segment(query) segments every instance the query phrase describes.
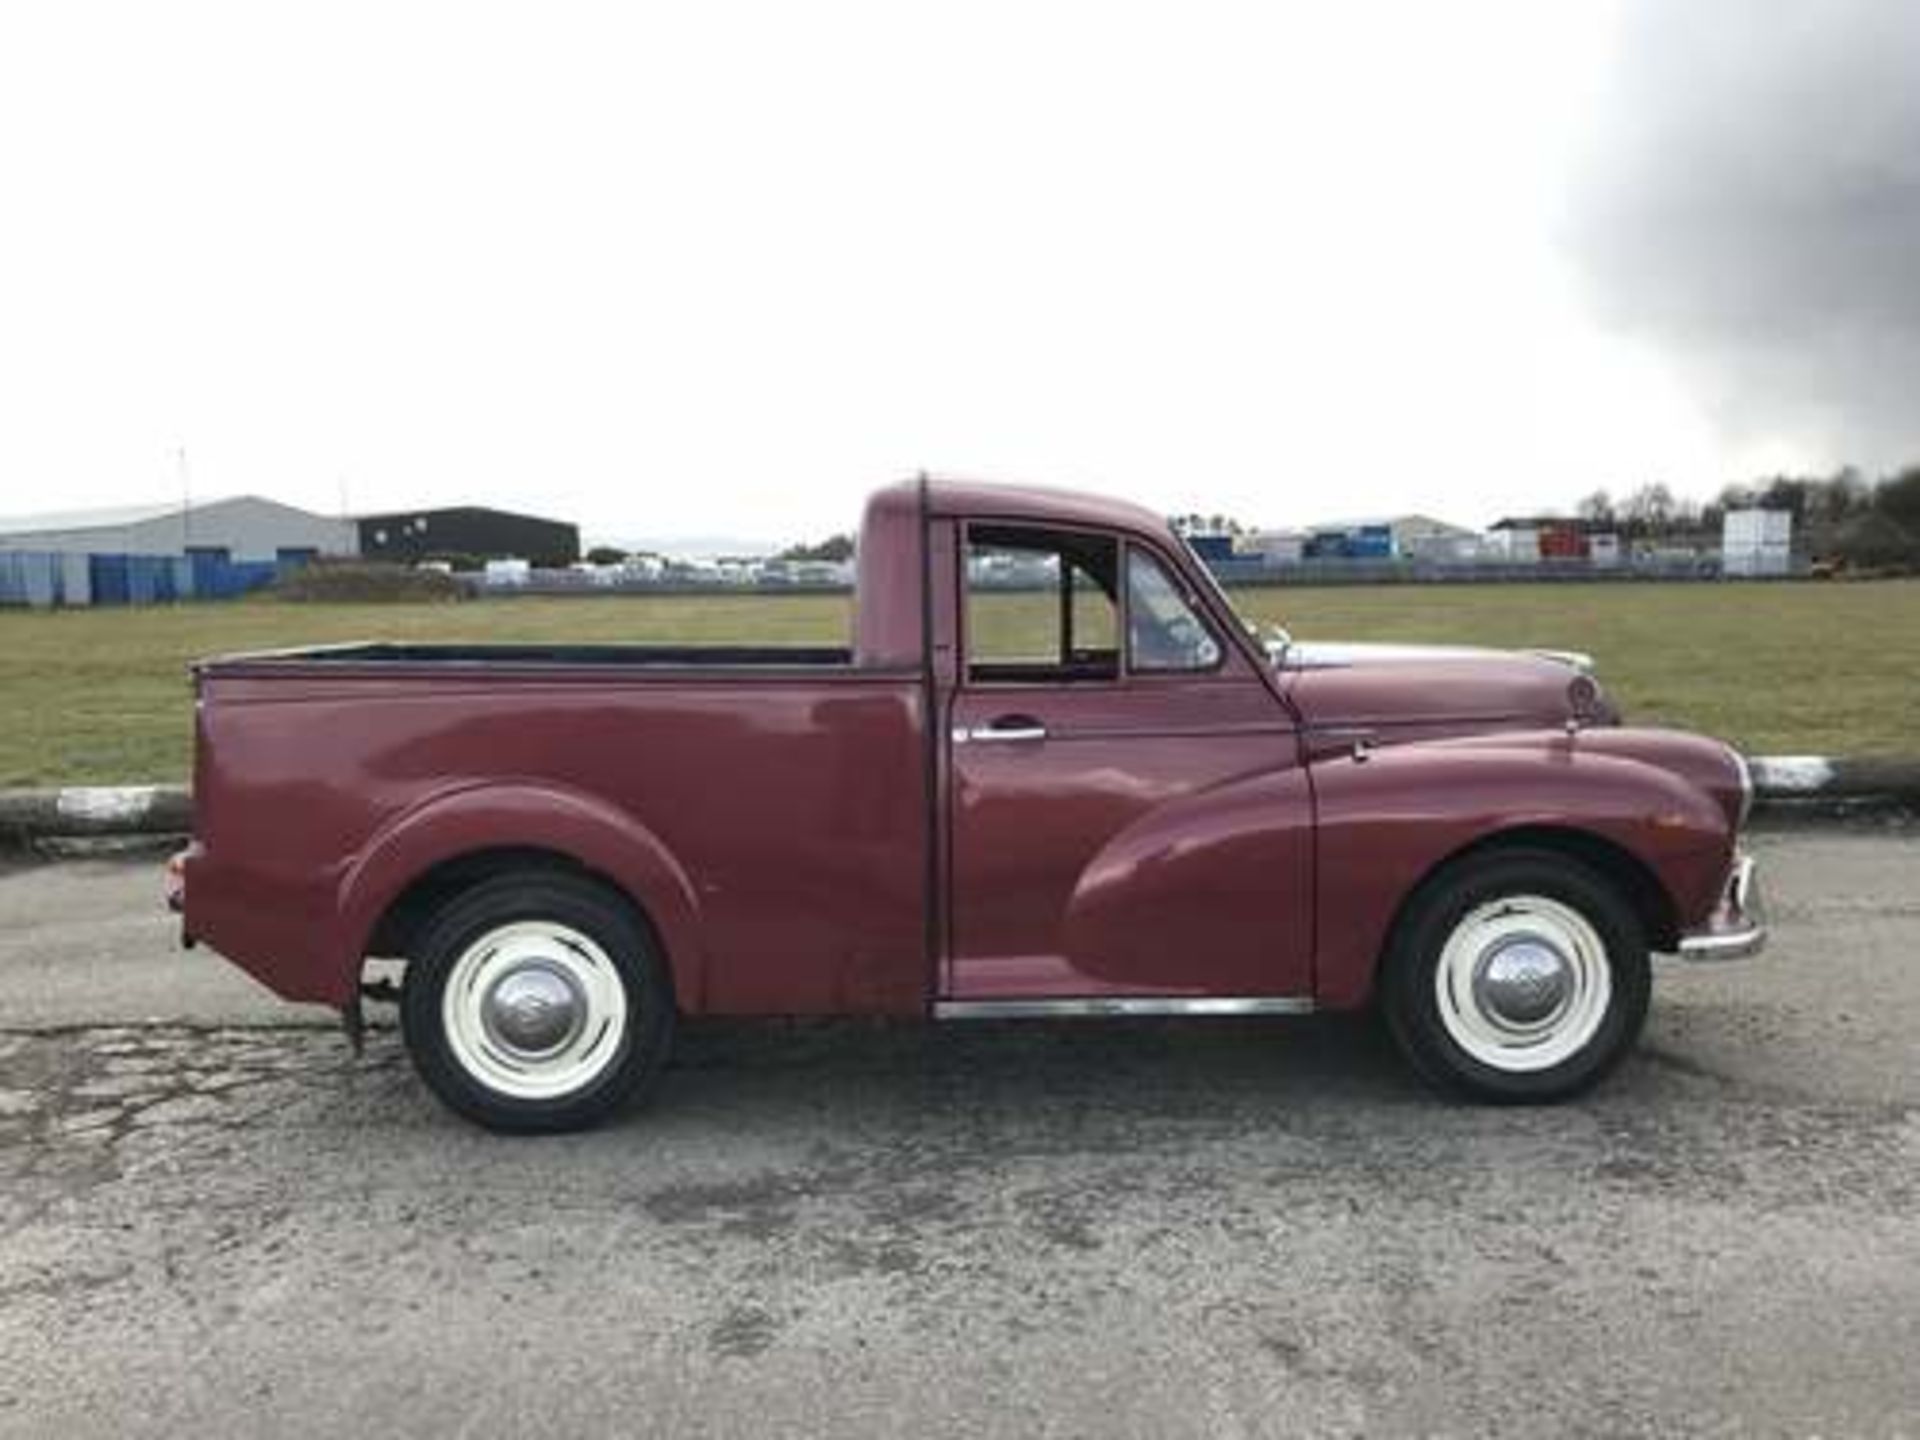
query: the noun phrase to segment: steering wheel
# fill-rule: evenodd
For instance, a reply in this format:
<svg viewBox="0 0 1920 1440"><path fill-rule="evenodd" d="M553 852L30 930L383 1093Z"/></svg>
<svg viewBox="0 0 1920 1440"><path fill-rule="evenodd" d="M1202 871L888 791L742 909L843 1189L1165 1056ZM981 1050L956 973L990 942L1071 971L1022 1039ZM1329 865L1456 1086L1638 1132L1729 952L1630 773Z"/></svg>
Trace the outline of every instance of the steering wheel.
<svg viewBox="0 0 1920 1440"><path fill-rule="evenodd" d="M1205 668L1217 660L1217 647L1203 626L1191 615L1181 614L1164 620L1152 616L1144 621L1136 615L1130 626L1133 655L1149 668Z"/></svg>

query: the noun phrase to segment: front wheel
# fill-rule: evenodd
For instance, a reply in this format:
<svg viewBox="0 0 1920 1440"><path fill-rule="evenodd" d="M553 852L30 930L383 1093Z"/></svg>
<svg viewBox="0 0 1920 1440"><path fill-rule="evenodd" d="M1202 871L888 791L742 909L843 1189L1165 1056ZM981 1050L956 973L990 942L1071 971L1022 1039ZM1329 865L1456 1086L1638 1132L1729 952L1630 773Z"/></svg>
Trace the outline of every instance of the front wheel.
<svg viewBox="0 0 1920 1440"><path fill-rule="evenodd" d="M1495 1102L1554 1101L1580 1092L1604 1076L1632 1046L1645 1022L1652 973L1643 926L1636 912L1608 879L1574 858L1547 851L1515 849L1489 852L1452 866L1426 885L1410 903L1390 943L1381 981L1388 1027L1417 1070L1437 1084Z"/></svg>
<svg viewBox="0 0 1920 1440"><path fill-rule="evenodd" d="M658 1073L671 1041L676 1013L663 965L647 928L622 897L588 880L563 873L532 872L496 877L456 896L426 924L406 970L401 1006L403 1031L417 1070L449 1108L490 1128L509 1131L558 1131L582 1128L603 1119Z"/></svg>

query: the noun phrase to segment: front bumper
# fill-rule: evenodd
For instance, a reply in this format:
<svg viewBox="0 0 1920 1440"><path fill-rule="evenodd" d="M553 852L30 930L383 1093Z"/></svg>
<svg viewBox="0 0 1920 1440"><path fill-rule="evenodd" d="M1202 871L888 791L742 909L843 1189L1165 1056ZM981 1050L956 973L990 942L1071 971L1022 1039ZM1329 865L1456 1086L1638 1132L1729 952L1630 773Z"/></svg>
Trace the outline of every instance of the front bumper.
<svg viewBox="0 0 1920 1440"><path fill-rule="evenodd" d="M1677 952L1683 959L1705 961L1738 959L1755 955L1764 948L1768 937L1764 905L1758 889L1756 861L1744 852L1738 856L1720 904L1704 926L1682 937Z"/></svg>

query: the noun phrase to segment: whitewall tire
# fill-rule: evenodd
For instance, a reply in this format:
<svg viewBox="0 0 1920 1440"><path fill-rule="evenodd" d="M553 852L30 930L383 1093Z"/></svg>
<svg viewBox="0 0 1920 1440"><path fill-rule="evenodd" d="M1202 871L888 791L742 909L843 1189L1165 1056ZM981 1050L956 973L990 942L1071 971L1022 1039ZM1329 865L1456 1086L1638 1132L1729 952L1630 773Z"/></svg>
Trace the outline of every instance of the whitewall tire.
<svg viewBox="0 0 1920 1440"><path fill-rule="evenodd" d="M657 1074L670 1046L675 1020L670 983L650 930L624 898L592 880L564 872L534 871L494 877L454 897L425 925L407 968L402 991L402 1024L416 1067L437 1095L456 1111L491 1128L521 1132L577 1129L603 1119Z"/></svg>
<svg viewBox="0 0 1920 1440"><path fill-rule="evenodd" d="M1410 902L1390 943L1380 982L1385 1014L1396 1040L1423 1075L1444 1086L1496 1101L1538 1101L1562 1098L1590 1086L1620 1061L1643 1027L1650 990L1651 969L1642 922L1613 881L1576 857L1545 849L1493 849L1455 863L1428 882Z"/></svg>

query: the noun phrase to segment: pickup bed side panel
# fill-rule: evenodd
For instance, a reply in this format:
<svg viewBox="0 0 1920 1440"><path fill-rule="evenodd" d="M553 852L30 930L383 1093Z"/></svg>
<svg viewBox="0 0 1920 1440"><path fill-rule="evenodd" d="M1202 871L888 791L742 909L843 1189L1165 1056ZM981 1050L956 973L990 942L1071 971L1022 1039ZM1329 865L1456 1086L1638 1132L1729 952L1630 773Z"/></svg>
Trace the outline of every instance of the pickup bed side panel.
<svg viewBox="0 0 1920 1440"><path fill-rule="evenodd" d="M927 810L922 677L849 668L810 674L638 675L597 670L364 666L349 674L283 664L275 674L213 672L204 678L196 848L186 879L188 929L288 998L341 1004L355 992L361 950L379 910L425 867L470 851L533 845L562 852L633 890L668 947L683 1008L718 1013L924 1013Z"/></svg>
<svg viewBox="0 0 1920 1440"><path fill-rule="evenodd" d="M1321 1005L1340 1009L1363 1004L1372 993L1378 963L1399 909L1422 879L1454 854L1503 833L1531 829L1581 832L1634 856L1662 887L1683 924L1698 923L1712 910L1726 878L1733 850L1732 828L1724 811L1697 785L1658 767L1536 736L1516 737L1511 745L1411 744L1380 749L1361 761L1348 758L1318 762L1312 769L1318 811L1316 993Z"/></svg>

